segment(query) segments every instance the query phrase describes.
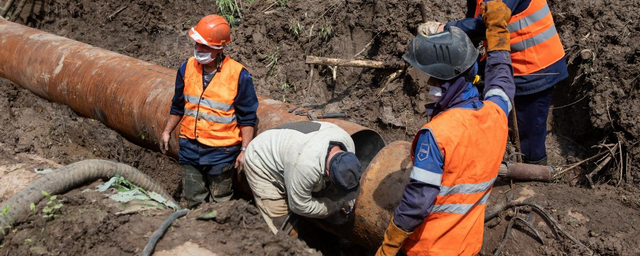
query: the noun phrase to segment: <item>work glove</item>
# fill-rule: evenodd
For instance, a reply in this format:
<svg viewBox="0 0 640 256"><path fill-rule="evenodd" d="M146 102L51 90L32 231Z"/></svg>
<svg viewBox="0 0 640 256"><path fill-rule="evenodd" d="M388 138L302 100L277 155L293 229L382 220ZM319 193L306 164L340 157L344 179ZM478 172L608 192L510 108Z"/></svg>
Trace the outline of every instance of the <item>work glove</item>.
<svg viewBox="0 0 640 256"><path fill-rule="evenodd" d="M403 230L396 226L392 218L390 222L388 227L385 232L383 243L376 252L375 256L391 256L396 255L400 248L402 244L411 233Z"/></svg>
<svg viewBox="0 0 640 256"><path fill-rule="evenodd" d="M353 210L353 207L355 203L355 199L351 199L353 200L341 200L342 202L340 207L340 211L343 215L347 216L350 215Z"/></svg>
<svg viewBox="0 0 640 256"><path fill-rule="evenodd" d="M430 36L430 35L438 33L442 31L441 27L443 27L443 24L439 22L433 21L429 21L425 23L421 23L418 27L418 33L426 37Z"/></svg>
<svg viewBox="0 0 640 256"><path fill-rule="evenodd" d="M492 1L485 1L482 5L482 17L486 27L487 49L488 52L501 50L510 51L510 33L508 30L508 24L511 17L511 10L500 0L494 0Z"/></svg>

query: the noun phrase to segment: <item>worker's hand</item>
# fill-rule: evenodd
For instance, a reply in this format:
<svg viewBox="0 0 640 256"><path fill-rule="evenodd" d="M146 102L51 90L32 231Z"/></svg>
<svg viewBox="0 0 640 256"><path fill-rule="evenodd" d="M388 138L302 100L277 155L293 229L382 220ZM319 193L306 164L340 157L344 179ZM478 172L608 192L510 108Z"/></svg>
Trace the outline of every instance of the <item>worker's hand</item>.
<svg viewBox="0 0 640 256"><path fill-rule="evenodd" d="M237 175L237 178L240 179L241 175L242 171L243 172L245 156L245 151L241 151L237 158L236 159L234 167L235 167Z"/></svg>
<svg viewBox="0 0 640 256"><path fill-rule="evenodd" d="M400 248L402 244L411 233L402 230L396 226L392 218L386 231L385 232L383 243L379 248L375 255L378 256L389 256L396 255Z"/></svg>
<svg viewBox="0 0 640 256"><path fill-rule="evenodd" d="M418 33L426 37L430 36L430 35L438 33L443 31L444 27L444 24L434 21L429 21L425 23L421 23L418 27Z"/></svg>
<svg viewBox="0 0 640 256"><path fill-rule="evenodd" d="M340 211L342 214L346 216L350 215L353 210L354 205L355 203L355 199L351 200L340 200L341 202Z"/></svg>
<svg viewBox="0 0 640 256"><path fill-rule="evenodd" d="M160 146L161 151L164 155L169 149L169 141L171 137L171 133L166 131L162 133L162 143Z"/></svg>
<svg viewBox="0 0 640 256"><path fill-rule="evenodd" d="M490 1L486 1L482 3L482 17L486 27L487 49L488 52L502 50L510 51L510 33L507 27L511 16L511 10L500 0L494 0Z"/></svg>

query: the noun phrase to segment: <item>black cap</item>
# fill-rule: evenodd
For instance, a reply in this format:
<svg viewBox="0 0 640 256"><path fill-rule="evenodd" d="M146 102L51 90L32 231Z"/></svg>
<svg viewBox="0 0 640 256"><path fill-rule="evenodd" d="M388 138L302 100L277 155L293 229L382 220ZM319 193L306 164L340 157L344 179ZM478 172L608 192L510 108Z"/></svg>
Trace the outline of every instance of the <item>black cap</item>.
<svg viewBox="0 0 640 256"><path fill-rule="evenodd" d="M348 152L339 152L334 155L331 160L329 164L330 166L329 170L330 178L337 188L348 191L352 190L358 187L360 179L362 174L360 162L354 153Z"/></svg>

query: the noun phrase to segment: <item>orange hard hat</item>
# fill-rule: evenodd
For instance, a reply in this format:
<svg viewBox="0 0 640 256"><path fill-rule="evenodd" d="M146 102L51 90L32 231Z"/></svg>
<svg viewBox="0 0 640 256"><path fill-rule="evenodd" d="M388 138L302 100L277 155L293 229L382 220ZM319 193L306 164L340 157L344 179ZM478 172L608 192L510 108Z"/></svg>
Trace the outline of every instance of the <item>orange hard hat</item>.
<svg viewBox="0 0 640 256"><path fill-rule="evenodd" d="M206 45L212 48L217 49L222 49L224 45L228 44L231 40L230 29L230 25L224 17L217 15L209 15L204 17L198 22L196 26L191 28L189 32L189 36L195 41L200 44Z"/></svg>

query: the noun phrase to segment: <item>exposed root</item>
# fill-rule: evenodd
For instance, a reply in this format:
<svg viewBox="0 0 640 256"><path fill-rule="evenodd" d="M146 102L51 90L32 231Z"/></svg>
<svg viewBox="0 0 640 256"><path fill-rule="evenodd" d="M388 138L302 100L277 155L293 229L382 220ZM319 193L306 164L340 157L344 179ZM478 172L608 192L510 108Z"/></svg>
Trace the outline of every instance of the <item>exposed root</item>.
<svg viewBox="0 0 640 256"><path fill-rule="evenodd" d="M544 208L533 202L507 202L506 204L500 205L493 209L493 213L486 216L492 218L485 218L485 222L496 216L499 212L516 207L516 215L517 215L519 207L527 206L531 208L542 217L547 225L549 225L557 240L560 240L556 230L560 231L560 233L578 245L586 249L590 255L594 255L594 252L587 246L574 237L559 224ZM515 215L510 221L504 236L503 240L500 245L495 251L494 255L499 255L505 245L513 225L517 220L523 223L533 231L541 243L543 243L539 234L535 228L527 221Z"/></svg>

